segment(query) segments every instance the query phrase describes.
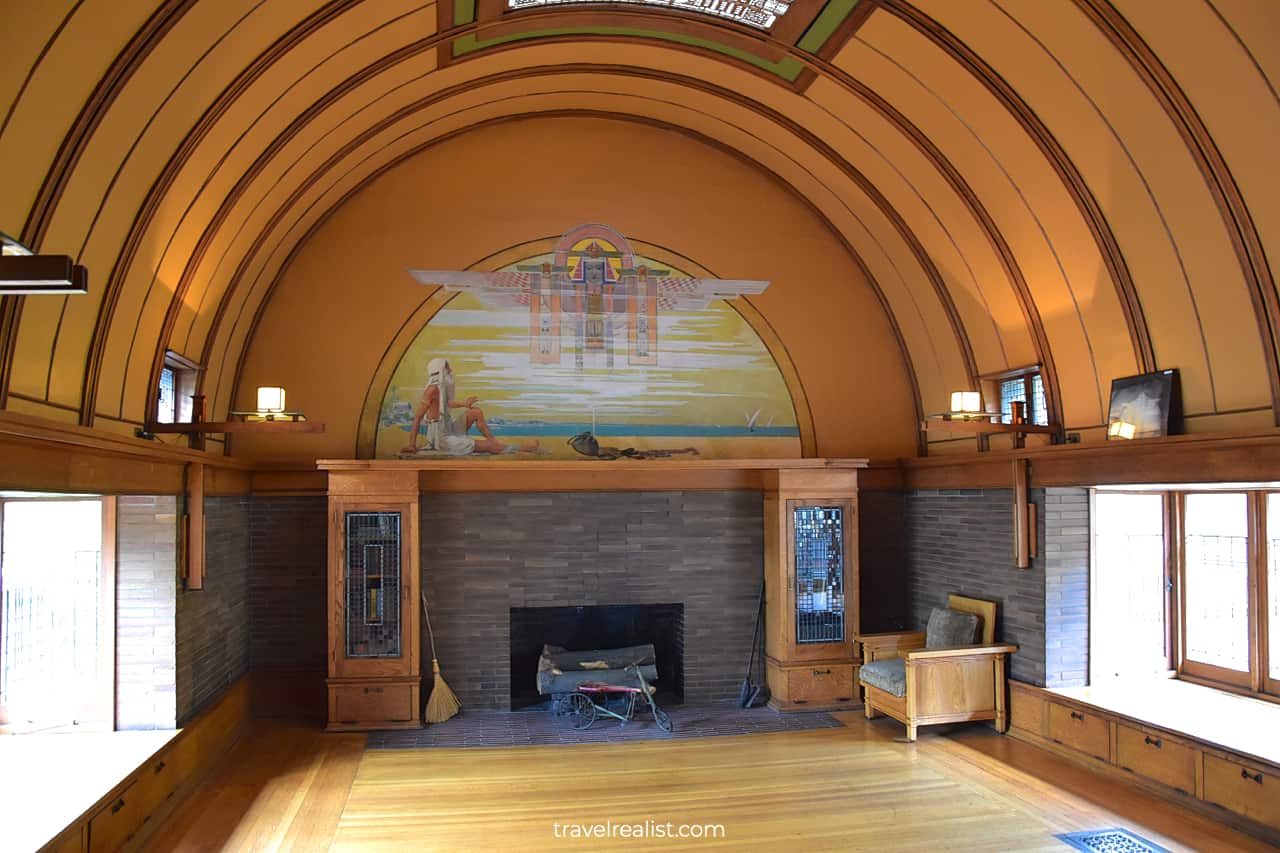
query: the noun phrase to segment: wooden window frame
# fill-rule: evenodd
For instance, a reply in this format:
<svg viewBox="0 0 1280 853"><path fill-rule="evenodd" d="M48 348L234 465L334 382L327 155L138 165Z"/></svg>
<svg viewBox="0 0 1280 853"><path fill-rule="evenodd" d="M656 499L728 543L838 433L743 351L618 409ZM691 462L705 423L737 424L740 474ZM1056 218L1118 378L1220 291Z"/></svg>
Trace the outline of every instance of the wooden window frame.
<svg viewBox="0 0 1280 853"><path fill-rule="evenodd" d="M173 370L174 376L174 423L191 423L193 418L193 408L192 397L195 393L199 374L202 369L198 363L174 351L166 351L163 367ZM152 391L153 397L150 409L153 419L158 420L159 416L159 381Z"/></svg>
<svg viewBox="0 0 1280 853"><path fill-rule="evenodd" d="M3 523L5 506L10 503L61 502L84 500L99 500L101 505L101 524L99 598L101 640L98 646L98 670L102 677L94 688L90 702L75 709L78 722L77 731L114 731L116 708L116 591L117 547L117 498L113 495L88 495L62 494L18 497L0 497L0 548L3 547ZM0 704L0 736L8 723ZM3 576L0 574L0 596L3 592ZM3 625L0 623L0 638L3 638ZM4 611L0 608L0 622Z"/></svg>
<svg viewBox="0 0 1280 853"><path fill-rule="evenodd" d="M1266 582L1268 553L1265 512L1268 494L1280 494L1274 490L1256 489L1199 490L1189 489L1170 493L1168 523L1172 548L1169 554L1177 605L1172 643L1177 652L1176 673L1181 679L1217 687L1280 703L1280 680L1269 677L1269 644L1266 607L1268 594ZM1247 573L1248 637L1247 672L1187 659L1186 622L1187 605L1186 590L1185 516L1187 495L1206 493L1221 494L1243 494L1246 499L1246 527L1249 539L1247 551Z"/></svg>
<svg viewBox="0 0 1280 853"><path fill-rule="evenodd" d="M1027 424L1039 424L1037 417L1042 418L1046 426L1049 422L1049 407L1048 388L1044 386L1044 380L1042 366L1037 364L984 375L978 377L980 388L986 411L1003 414L1003 403L1001 387L1004 382L1022 377L1024 384L1024 398L1027 403L1026 420ZM1045 400L1044 411L1040 412L1034 409L1034 379L1037 375L1041 379Z"/></svg>

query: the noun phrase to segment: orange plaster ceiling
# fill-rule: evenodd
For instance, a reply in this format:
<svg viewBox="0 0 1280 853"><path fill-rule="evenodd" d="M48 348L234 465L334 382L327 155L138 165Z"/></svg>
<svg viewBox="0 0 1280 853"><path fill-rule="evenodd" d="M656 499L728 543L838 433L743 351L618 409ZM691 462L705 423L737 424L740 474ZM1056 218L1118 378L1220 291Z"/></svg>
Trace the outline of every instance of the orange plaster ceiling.
<svg viewBox="0 0 1280 853"><path fill-rule="evenodd" d="M921 415L947 408L949 392L1010 369L1042 364L1052 418L1087 441L1101 440L1112 378L1178 367L1189 431L1231 431L1275 426L1280 405L1280 306L1273 271L1280 253L1280 185L1272 148L1280 133L1280 4L1251 0L865 0L796 0L767 32L720 17L643 4L566 4L511 11L503 0L334 0L52 0L8 12L0 36L0 230L43 252L72 255L92 273L88 296L5 297L0 308L0 403L5 409L127 434L144 423L167 349L203 364L200 383L214 419L247 403L253 384L274 374L331 434L313 455L351 455L364 400L403 323L430 294L401 274L404 265L476 269L521 245L536 247L582 221L608 221L632 238L722 277L771 277L776 286L750 305L790 354L813 417L816 454L905 455L973 449L973 442L916 430ZM288 447L244 441L235 452L288 457ZM360 338L342 341L343 305L350 305Z"/></svg>

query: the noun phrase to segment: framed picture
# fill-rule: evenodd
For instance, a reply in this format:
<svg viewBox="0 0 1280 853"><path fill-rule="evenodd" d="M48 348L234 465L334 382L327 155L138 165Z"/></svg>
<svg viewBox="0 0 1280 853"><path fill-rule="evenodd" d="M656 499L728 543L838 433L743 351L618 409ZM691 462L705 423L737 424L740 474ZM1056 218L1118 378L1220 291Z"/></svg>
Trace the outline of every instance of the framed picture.
<svg viewBox="0 0 1280 853"><path fill-rule="evenodd" d="M1129 377L1114 379L1111 386L1107 438L1123 440L1165 436L1179 432L1181 424L1180 388L1177 369L1170 369Z"/></svg>

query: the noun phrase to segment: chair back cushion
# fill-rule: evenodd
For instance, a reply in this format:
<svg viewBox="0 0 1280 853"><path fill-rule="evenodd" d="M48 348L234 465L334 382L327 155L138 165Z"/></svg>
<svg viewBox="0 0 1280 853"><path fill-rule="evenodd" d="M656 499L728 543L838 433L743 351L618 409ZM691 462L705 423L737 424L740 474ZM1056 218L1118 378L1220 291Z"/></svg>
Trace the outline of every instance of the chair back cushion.
<svg viewBox="0 0 1280 853"><path fill-rule="evenodd" d="M979 620L975 614L947 608L934 608L931 613L926 630L926 649L936 649L975 644Z"/></svg>

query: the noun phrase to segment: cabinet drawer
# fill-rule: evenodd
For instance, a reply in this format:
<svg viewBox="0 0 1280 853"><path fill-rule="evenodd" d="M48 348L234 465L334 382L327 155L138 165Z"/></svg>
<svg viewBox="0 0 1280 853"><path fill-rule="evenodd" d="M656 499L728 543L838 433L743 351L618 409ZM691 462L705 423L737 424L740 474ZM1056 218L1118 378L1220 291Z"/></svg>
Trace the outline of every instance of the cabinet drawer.
<svg viewBox="0 0 1280 853"><path fill-rule="evenodd" d="M1052 740L1106 761L1109 755L1109 729L1107 720L1103 717L1054 703L1049 703L1048 735Z"/></svg>
<svg viewBox="0 0 1280 853"><path fill-rule="evenodd" d="M1117 727L1117 764L1140 775L1190 794L1195 793L1195 763L1199 752L1192 747L1170 740L1166 736L1152 734L1118 722Z"/></svg>
<svg viewBox="0 0 1280 853"><path fill-rule="evenodd" d="M1204 757L1204 798L1229 810L1273 827L1280 828L1280 775L1262 770L1255 766L1227 760L1206 753Z"/></svg>
<svg viewBox="0 0 1280 853"><path fill-rule="evenodd" d="M173 762L172 749L155 757L138 771L136 783L132 787L142 818L142 822L146 822L163 807L166 802L173 794L182 779Z"/></svg>
<svg viewBox="0 0 1280 853"><path fill-rule="evenodd" d="M825 704L843 701L852 703L857 695L855 688L854 667L849 665L816 665L788 670L788 694L791 702L799 702L811 704Z"/></svg>
<svg viewBox="0 0 1280 853"><path fill-rule="evenodd" d="M140 808L141 804L135 795L136 783L130 785L125 791L114 798L92 817L89 824L89 853L115 853L133 835L141 824L144 815Z"/></svg>
<svg viewBox="0 0 1280 853"><path fill-rule="evenodd" d="M1046 701L1038 696L1032 695L1018 689L1010 689L1010 724L1020 730L1043 736L1045 733Z"/></svg>
<svg viewBox="0 0 1280 853"><path fill-rule="evenodd" d="M414 706L412 684L371 684L367 685L343 685L330 687L334 711L334 721L344 723L383 721L392 722L413 720L418 712Z"/></svg>

